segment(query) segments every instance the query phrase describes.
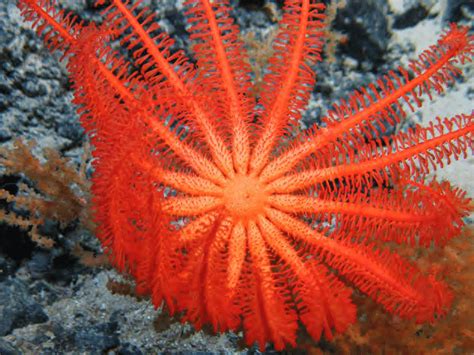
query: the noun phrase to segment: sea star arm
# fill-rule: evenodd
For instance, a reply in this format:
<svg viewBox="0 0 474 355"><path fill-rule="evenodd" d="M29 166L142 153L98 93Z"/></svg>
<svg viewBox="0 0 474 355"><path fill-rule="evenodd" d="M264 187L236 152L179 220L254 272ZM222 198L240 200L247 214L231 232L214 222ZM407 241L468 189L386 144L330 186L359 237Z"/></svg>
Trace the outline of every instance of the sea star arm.
<svg viewBox="0 0 474 355"><path fill-rule="evenodd" d="M316 184L340 178L347 178L357 184L365 180L374 180L380 182L387 181L389 172L394 176L421 176L436 168L450 162L452 158L457 159L461 156L466 156L468 151L473 149L474 113L468 115L459 115L449 119L439 120L436 125L432 123L429 127L423 128L419 126L407 133L400 133L393 138L393 143L384 148L381 142L377 144L371 144L361 147L354 157L355 161L320 169L310 169L297 173L284 176L268 184L267 191L273 193L286 193L310 187Z"/></svg>
<svg viewBox="0 0 474 355"><path fill-rule="evenodd" d="M361 239L367 236L371 239L378 240L390 240L399 243L406 243L428 247L433 243L443 246L452 238L457 235L464 224L462 218L469 214L469 201L461 190L452 188L449 183L438 183L434 180L427 186L412 182L405 181L400 184L406 188L384 189L380 188L368 194L352 188L347 194L341 191L328 193L323 198L300 195L280 194L269 197L269 203L275 208L286 213L309 214L320 223L331 223L335 217L335 228L351 235L358 235Z"/></svg>
<svg viewBox="0 0 474 355"><path fill-rule="evenodd" d="M393 124L400 121L401 117L406 117L403 102L413 110L415 106L421 107L423 96L432 97L432 90L438 94L443 92L448 84L461 74L461 70L455 65L471 61L474 53L474 36L468 35L467 28L459 28L455 25L438 41L438 45L434 46L420 55L417 61L412 61L408 70L400 67L399 74L392 72L384 76L377 81L377 86L372 85L355 92L348 102L343 101L340 105L336 105L325 120L328 124L328 128L312 130L303 135L303 139L267 165L260 175L263 181L269 182L280 177L312 153L317 151L337 140L344 139L343 146L360 145L367 136L378 135L377 127L382 130L388 123Z"/></svg>
<svg viewBox="0 0 474 355"><path fill-rule="evenodd" d="M190 244L195 242L199 243L203 243L203 236L212 226L216 224L219 217L217 211L211 211L213 212L206 213L199 216L185 225L185 226L180 229L179 228L178 239L175 244L181 246L186 247Z"/></svg>
<svg viewBox="0 0 474 355"><path fill-rule="evenodd" d="M172 171L168 171L154 167L153 171L151 175L152 178L156 177L156 180L166 185L174 188L180 191L193 195L205 195L217 197L222 195L221 188L206 179L201 178L192 174L188 174Z"/></svg>
<svg viewBox="0 0 474 355"><path fill-rule="evenodd" d="M274 43L274 54L269 61L270 65L268 71L263 80L264 84L262 91L262 96L259 102L264 108L260 123L261 128L255 148L253 149L250 169L253 174L259 174L266 164L276 141L288 124L297 122L301 115L301 111L309 100L311 89L314 85L315 75L309 64L319 61L322 44L323 11L325 7L322 3L312 0L286 0L283 18L280 24L280 31Z"/></svg>
<svg viewBox="0 0 474 355"><path fill-rule="evenodd" d="M298 219L276 209L268 208L266 212L269 219L280 229L313 247L322 261L330 267L336 269L339 275L347 279L362 291L384 306L387 310L404 318L414 318L419 322L432 321L436 314L444 314L452 301L452 295L445 285L437 280L432 276L423 276L417 268L395 254L385 251L374 251L374 246L369 244L365 245L328 237L317 232Z"/></svg>
<svg viewBox="0 0 474 355"><path fill-rule="evenodd" d="M187 300L187 294L183 293L183 289L188 291L190 273L195 265L194 263L190 268L190 264L200 260L200 254L212 228L218 223L219 214L215 211L203 214L189 221L183 226L173 231L168 228L168 233L160 236L157 240L150 240L150 250L149 255L152 261L150 269L146 271L150 275L149 282L151 282L152 297L156 304L160 304L164 298L172 314L183 309L182 304L177 304L175 300L180 295Z"/></svg>
<svg viewBox="0 0 474 355"><path fill-rule="evenodd" d="M83 28L82 23L78 22L76 17L66 13L62 10L58 10L55 6L54 2L47 2L35 0L19 0L18 6L25 20L32 23L39 36L45 38L45 42L51 51L60 50L66 52L75 41L78 34Z"/></svg>
<svg viewBox="0 0 474 355"><path fill-rule="evenodd" d="M162 183L179 191L192 195L205 195L217 197L222 195L222 188L207 179L201 177L190 172L188 173L167 169L161 166L160 162L145 158L140 160L134 160L134 165L140 168L142 171L147 172L151 179L160 183Z"/></svg>
<svg viewBox="0 0 474 355"><path fill-rule="evenodd" d="M294 296L299 309L299 317L313 338L319 339L324 331L326 338L332 339L332 329L342 333L350 324L355 322L356 316L356 309L350 298L351 291L334 277L324 265L316 265L312 260L304 262L293 246L276 226L263 216L259 216L257 222L266 243L283 262L290 267L296 279L292 277L291 287L294 288Z"/></svg>
<svg viewBox="0 0 474 355"><path fill-rule="evenodd" d="M222 199L210 196L203 196L183 197L177 196L179 197L168 197L163 203L162 208L164 212L174 216L194 216L202 214L214 210L220 206L222 206Z"/></svg>
<svg viewBox="0 0 474 355"><path fill-rule="evenodd" d="M95 183L92 188L92 193L96 194L93 202L95 208L103 208L94 215L94 222L98 224L97 235L107 253L112 249L114 253L110 255L112 263L121 271L127 271L137 276L137 270L141 268L142 258L142 249L136 247L138 241L145 241L152 240L161 233L162 227L167 220L166 216L161 214L161 204L164 196L144 177L135 173L135 169L122 160L121 164L115 164L116 170L111 170L106 164L96 164ZM160 214L160 219L155 217Z"/></svg>
<svg viewBox="0 0 474 355"><path fill-rule="evenodd" d="M202 106L206 99L200 100L192 85L192 78L195 74L195 70L183 54L179 52L174 54L169 53L172 41L166 34L162 33L153 38L153 34L159 29L155 16L150 14L146 8L142 10L135 16L134 12L139 3L131 7L119 0L114 0L110 6L104 11L107 27L117 36L121 37L122 43L128 45L128 49L134 49L135 62L142 67L143 76L151 83L151 89L155 85L159 86L163 82L174 91L173 99L186 107L189 113L188 120L196 123L204 137L214 160L218 166L226 175L231 176L233 171L232 157L224 142L217 132L215 124L211 119L207 110ZM130 34L125 33L130 30Z"/></svg>
<svg viewBox="0 0 474 355"><path fill-rule="evenodd" d="M96 59L91 53L97 53L96 47L92 47L87 50L83 45L80 51L70 59L69 69L71 70L71 76L75 83L77 93L75 102L82 106L81 111L88 112L87 116L83 115L83 121L89 120L88 124L94 129L105 125L109 131L116 125L116 131L114 137L115 142L120 142L119 137L123 137L124 132L123 125L130 121L130 114L139 117L143 123L149 126L165 144L166 148L188 164L198 175L218 184L223 184L224 176L219 168L215 165L201 153L192 148L183 141L156 117L166 117L169 113L166 107L153 105L152 109L136 98L137 93L142 98L147 98L142 83L139 81L120 76L107 67L114 67L123 61L108 51L101 57L102 61ZM119 99L111 95L105 100L105 91L113 89L118 93L127 105L121 104ZM93 38L85 38L84 42L85 46L95 41ZM98 142L97 145L111 144L111 139L103 142ZM89 58L94 58L91 64L87 65ZM119 119L120 115L125 116L121 123ZM134 93L131 88L138 88ZM122 110L119 116L118 110ZM134 128L138 131L138 127Z"/></svg>
<svg viewBox="0 0 474 355"><path fill-rule="evenodd" d="M160 122L156 117L167 116L163 109L151 113L136 96L144 93L144 82L140 81L138 77L128 75L126 69L128 64L119 56L102 43L107 33L100 29L95 28L89 29L85 32L83 26L75 21L74 17L57 10L53 3L46 3L36 0L21 0L19 4L22 12L27 20L32 22L39 35L43 35L45 41L51 49L66 50L66 54L73 54L68 66L77 91L75 102L81 106L82 120L86 127L94 128L108 125L117 119L116 111L120 108L127 109L130 113L133 109L143 112L142 118L154 129L158 136L166 142L167 147L195 170L198 174L218 183L222 183L224 177L221 171L210 161L180 141L178 137ZM129 105L128 109L112 96L106 101L104 90L110 90L109 87L116 92Z"/></svg>
<svg viewBox="0 0 474 355"><path fill-rule="evenodd" d="M237 173L243 174L247 172L250 154L249 125L252 119L251 115L255 104L253 97L250 93L250 68L246 61L247 57L245 47L240 39L238 26L234 22L229 13L230 9L226 1L193 0L189 0L184 4L187 8L188 22L192 25L188 30L191 34L191 38L195 43L193 47L203 88L209 90L209 99L216 103L219 108L218 112L222 111L220 120L232 136L232 151L234 167Z"/></svg>
<svg viewBox="0 0 474 355"><path fill-rule="evenodd" d="M236 291L241 276L246 254L247 248L247 237L246 230L243 223L240 221L234 225L229 243L228 268L228 274L226 283L229 291L229 298L233 297Z"/></svg>
<svg viewBox="0 0 474 355"><path fill-rule="evenodd" d="M248 309L244 314L244 327L249 330L246 335L246 339L251 343L256 341L260 344L260 349L264 349L266 340L271 339L277 349L282 349L287 344L295 344L295 333L297 328L296 315L293 309L285 305L287 297L284 292L284 287L282 284L278 285L278 274L271 271L272 267L271 256L264 242L260 228L255 221L250 221L247 227L249 250L251 260L249 266L252 270L245 283L248 285L246 290L247 294L244 307Z"/></svg>
<svg viewBox="0 0 474 355"><path fill-rule="evenodd" d="M163 223L164 228L157 230L155 235L159 235L160 238L149 239L143 247L145 249L142 257L146 260L138 266L138 274L139 278L137 284L137 291L141 294L150 294L153 303L159 305L165 300L169 306L171 315L175 311L172 300L172 295L175 291L172 286L172 282L175 278L175 274L170 262L171 256L169 253L169 244L172 239L171 232L167 225ZM163 216L157 220L163 221Z"/></svg>
<svg viewBox="0 0 474 355"><path fill-rule="evenodd" d="M232 299L227 298L226 282L227 274L227 257L226 248L232 228L232 221L230 217L224 217L217 212L213 212L202 218L198 219L199 223L192 233L197 236L191 241L187 235L190 231L187 226L183 228L184 235L177 240L176 246L179 250L186 249L185 263L182 255L176 255L180 260L182 267L175 270L176 276L183 285L175 296L180 298L180 306L185 312L183 320L191 321L199 330L205 323L211 323L216 331L223 331L234 328L239 324L238 309ZM182 244L184 238L188 241Z"/></svg>

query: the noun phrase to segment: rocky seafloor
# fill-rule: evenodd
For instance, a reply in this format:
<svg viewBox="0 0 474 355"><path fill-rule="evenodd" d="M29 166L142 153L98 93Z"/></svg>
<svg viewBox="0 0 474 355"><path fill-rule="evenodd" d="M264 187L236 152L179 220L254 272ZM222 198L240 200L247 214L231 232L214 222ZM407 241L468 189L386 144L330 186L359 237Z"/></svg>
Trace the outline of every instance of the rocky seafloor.
<svg viewBox="0 0 474 355"><path fill-rule="evenodd" d="M25 231L0 221L0 354L28 354L99 353L120 354L170 353L255 353L259 350L243 346L242 334L227 333L215 335L205 330L195 331L192 326L173 319L162 319L149 301L110 291L110 282L129 282L111 268L83 265L72 251L78 242L83 248L101 254L100 245L92 234L76 223L64 228L51 221L42 231L56 241L54 248L45 249L32 242ZM474 7L469 0L346 0L331 25L332 30L347 37L346 41L337 42L334 56L317 66L318 78L308 109L302 118L301 127L305 128L318 121L330 104L360 86L369 83L380 74L408 60L435 41L440 32L453 21L473 25ZM2 0L0 4L0 146L10 146L17 137L36 141L38 153L45 147L54 148L77 164L81 162L86 139L72 101L73 95L64 63L59 64L57 55L51 55L40 39L21 18L14 0ZM457 113L471 111L474 94L474 82L467 80L473 71L472 65L451 90L410 117L411 122L427 122L437 116L451 116ZM275 8L278 16L283 1L233 1L234 13L243 33L255 32L260 39L275 27L276 23L267 8ZM156 12L162 27L176 39L176 48L190 48L181 1L166 0L154 1L143 1ZM453 164L438 174L451 180L474 196L474 157ZM71 9L87 20L100 20L100 14L91 1L59 1L67 9ZM19 175L6 175L0 166L0 187L14 193L26 177ZM7 210L13 207L4 200L0 200L1 207ZM274 352L270 344L266 352Z"/></svg>

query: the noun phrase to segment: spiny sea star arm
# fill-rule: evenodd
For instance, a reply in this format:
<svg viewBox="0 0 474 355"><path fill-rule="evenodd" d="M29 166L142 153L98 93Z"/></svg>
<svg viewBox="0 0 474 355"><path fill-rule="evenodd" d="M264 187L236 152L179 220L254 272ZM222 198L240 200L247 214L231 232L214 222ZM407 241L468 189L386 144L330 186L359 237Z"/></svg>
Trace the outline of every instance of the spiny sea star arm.
<svg viewBox="0 0 474 355"><path fill-rule="evenodd" d="M210 196L196 196L192 197L169 197L164 200L162 206L163 211L168 214L175 216L195 216L212 211L222 205L222 199Z"/></svg>
<svg viewBox="0 0 474 355"><path fill-rule="evenodd" d="M408 211L401 211L395 208L393 209L371 206L366 203L355 203L325 200L304 196L299 196L284 194L280 195L275 195L269 198L269 203L274 207L288 213L322 213L354 215L367 218L382 219L391 221L395 223L417 224L424 222L429 222L434 216L422 214L418 214Z"/></svg>
<svg viewBox="0 0 474 355"><path fill-rule="evenodd" d="M224 178L221 171L214 164L179 140L174 133L169 131L156 117L160 117L160 112L148 112L142 101L137 99L137 95L143 94L143 83L138 78L125 74L126 62L102 43L107 34L102 30L93 27L86 30L82 25L77 23L73 17L57 10L53 1L46 6L42 1L22 0L18 3L22 12L27 20L32 22L38 33L43 36L46 43L53 49L69 50L65 53L73 53L69 67L78 91L76 103L85 106L80 110L89 117L83 119L86 126L91 119L95 124L99 123L105 125L103 121L110 118L115 109L114 105L121 106L118 99L112 98L112 102L101 103L102 95L96 90L105 84L110 85L129 106L129 110L135 109L139 112L145 111L142 115L173 152L192 167L198 174L218 183L222 183ZM49 27L49 31L45 35L45 30ZM131 89L139 87L138 91Z"/></svg>
<svg viewBox="0 0 474 355"><path fill-rule="evenodd" d="M103 75L103 79L123 98L128 105L127 110L134 111L134 115L140 117L163 141L166 147L171 150L174 154L189 165L201 178L205 178L211 183L222 185L224 182L224 176L221 171L208 159L200 153L191 148L188 144L180 140L178 136L156 118L165 114L159 107L155 107L152 111L147 110L140 101L135 98L135 93L129 90L126 84L134 84L134 82L128 82L122 78L118 77L105 66L102 62L98 61L86 69L84 65L85 61L81 60L85 53L83 53L75 58L71 59L71 65L77 61L78 65L82 66L82 72L77 76L76 81L80 79L85 79L97 81L101 79L97 76L98 72ZM107 107L110 112L106 115L99 114L104 110L97 111L97 102L100 106L100 99L103 95L96 91L87 91L85 85L81 88L77 88L85 95L81 96L81 103L85 108L89 110L93 120L103 124L106 117L111 117L110 113L113 106L111 102ZM109 57L105 59L109 64L117 61ZM71 77L76 77L76 73L71 73ZM117 132L117 137L121 132Z"/></svg>
<svg viewBox="0 0 474 355"><path fill-rule="evenodd" d="M203 241L202 239L205 234L217 221L219 214L215 211L211 211L213 212L206 213L189 222L181 229L179 231L176 243L175 244L181 247L186 247L192 243L196 242L202 245Z"/></svg>
<svg viewBox="0 0 474 355"><path fill-rule="evenodd" d="M167 144L168 148L188 165L201 177L206 179L215 184L222 186L225 182L225 178L221 170L211 161L208 158L196 151L187 144L183 143L178 137L160 122L152 116L149 121L150 126L157 135Z"/></svg>
<svg viewBox="0 0 474 355"><path fill-rule="evenodd" d="M286 0L283 18L280 24L280 31L274 42L274 54L270 59L269 73L264 76L264 85L260 102L264 109L261 119L261 127L257 143L253 150L250 165L252 174L258 174L267 162L276 141L281 135L285 127L291 122L296 123L301 115L301 111L307 103L310 93L315 81L315 75L309 65L320 60L320 53L322 45L322 34L324 5L314 0Z"/></svg>
<svg viewBox="0 0 474 355"><path fill-rule="evenodd" d="M264 349L266 341L270 340L275 346L276 351L284 348L286 344L295 344L295 335L297 327L296 316L295 312L287 306L282 287L277 285L276 274L272 272L272 264L268 250L265 244L259 226L253 221L249 221L247 228L249 249L250 253L252 270L246 283L248 286L246 307L248 307L248 312L244 312L244 328L247 330L246 339L250 345L256 341L259 343L260 349Z"/></svg>
<svg viewBox="0 0 474 355"><path fill-rule="evenodd" d="M95 174L100 175L101 179L96 180L92 188L94 195L94 205L100 207L95 216L95 221L98 226L97 235L105 249L112 251L111 258L115 266L121 271L128 271L136 276L135 270L140 267L143 261L141 249L136 247L139 241L147 240L154 237L156 233L160 233L161 221L166 221L166 217L161 214L161 202L163 198L162 194L158 191L142 176L135 174L134 168L123 160L118 160L106 166L102 164L97 164ZM160 215L160 219L156 219L156 215ZM137 213L138 209L143 213Z"/></svg>
<svg viewBox="0 0 474 355"><path fill-rule="evenodd" d="M169 244L167 250L174 276L167 287L173 290L172 295L177 300L172 303L176 305L178 310L184 310L192 301L189 297L189 288L192 281L192 277L201 277L200 272L205 271L202 258L207 251L206 247L212 239L212 234L216 229L219 223L219 214L216 210L197 217L178 230L168 242ZM193 288L192 291L193 296L200 290Z"/></svg>
<svg viewBox="0 0 474 355"><path fill-rule="evenodd" d="M188 290L190 276L193 270L189 267L195 267L195 262L200 262L199 255L202 254L204 245L212 227L218 223L219 212L215 211L203 214L191 220L183 227L175 231L171 231L169 235L164 236L161 242L164 246L154 252L161 254L155 256L157 266L161 266L163 270L153 270L152 287L153 292L152 297L159 300L164 297L166 299L171 312L183 311L189 301L187 293L183 293L183 290ZM166 271L163 273L158 273L158 271ZM164 290L159 288L164 286Z"/></svg>
<svg viewBox="0 0 474 355"><path fill-rule="evenodd" d="M142 119L163 141L166 147L182 160L186 162L196 173L210 181L219 184L224 184L224 175L211 161L184 142L180 140L178 136L162 123L157 117L166 116L165 110L156 105L151 111L135 95L146 95L140 82L124 77L120 77L108 68L121 60L108 51L101 58L105 63L94 59L90 65L85 65L87 58L94 58L90 53L84 49L70 60L71 75L78 84L86 80L89 84L92 80L97 87L106 83L118 93L127 104L127 110ZM108 111L104 113L104 109L98 110L103 95L93 87L91 91L85 83L76 87L81 94L76 102L83 105L86 110L92 115L92 120L103 125L107 124L106 119L113 118L114 104L118 107L122 106L117 99L113 98L114 102L109 102L106 107ZM141 87L138 91L134 92L128 87ZM117 137L124 133L117 131Z"/></svg>
<svg viewBox="0 0 474 355"><path fill-rule="evenodd" d="M204 301L206 305L206 314L215 331L223 331L236 328L240 323L240 309L234 300L229 296L231 290L227 289L228 271L228 259L229 255L227 249L232 236L233 222L231 217L223 217L209 248L207 264L209 274L204 285L206 295ZM196 287L203 287L203 283L199 283Z"/></svg>
<svg viewBox="0 0 474 355"><path fill-rule="evenodd" d="M95 51L99 49L95 43L100 37L102 41L108 34L93 25L85 26L77 20L77 16L67 13L63 10L58 10L56 1L52 1L46 2L38 0L19 0L18 5L22 15L27 22L32 22L32 26L44 41L51 51L59 50L64 52L62 58L64 58L69 54L80 55L84 50L88 56L91 52L87 50L94 46ZM134 86L129 77L124 79L125 74L117 75L107 68L110 66L116 69L118 60L113 63L110 58L104 63L100 61L101 54L93 53L95 54L89 57L82 55L83 59L87 59L83 64L90 62L90 64L98 68L102 73L113 85L121 96L126 99L130 99L134 97L130 91L123 87L123 82L129 81L130 87ZM127 72L128 67L121 61L123 72ZM83 36L91 42L85 43Z"/></svg>
<svg viewBox="0 0 474 355"><path fill-rule="evenodd" d="M298 195L279 194L269 197L269 202L274 208L287 213L311 213L316 220L329 223L333 222L332 218L336 218L335 226L338 230L361 237L367 236L374 239L390 240L399 243L407 243L430 247L433 241L437 245L445 245L448 240L459 234L460 229L464 224L461 218L468 214L469 208L469 201L459 189L454 189L447 183L439 184L433 180L428 187L417 183L403 182L399 185L405 186L388 190L381 188L372 190L370 194L351 189L346 193L342 192L331 193L321 198Z"/></svg>
<svg viewBox="0 0 474 355"><path fill-rule="evenodd" d="M206 262L208 270L208 274L206 278L206 282L197 284L197 287L204 288L203 292L205 296L204 300L206 309L206 316L209 320L208 322L212 324L215 331L225 331L231 329L235 329L240 323L240 309L232 298L229 297L229 291L226 287L226 282L228 278L228 254L227 249L233 226L233 222L231 217L224 217L222 220L210 245Z"/></svg>
<svg viewBox="0 0 474 355"><path fill-rule="evenodd" d="M172 315L175 311L172 295L176 293L176 291L173 287L173 281L177 278L171 262L172 256L169 252L169 247L170 243L173 239L172 233L167 225L166 228L161 234L159 240L153 239L149 240L146 246L145 256L146 262L145 267L141 271L142 276L141 277L142 281L139 286L145 285L151 288L150 292L153 304L161 305L164 300L167 304Z"/></svg>
<svg viewBox="0 0 474 355"><path fill-rule="evenodd" d="M180 256L182 267L175 271L182 284L179 292L176 296L179 307L185 311L184 320L192 321L198 330L206 323L211 323L216 331L223 331L235 328L239 322L237 307L227 296L228 292L225 288L227 275L226 268L226 248L232 227L232 221L230 217L221 217L217 211L209 214L207 220L203 220L204 224L199 220L198 229L193 228L195 236L192 241L186 236L187 242L183 244L179 243L184 237L180 237L177 244L178 250L186 249L186 256ZM189 234L189 229L185 226L185 235Z"/></svg>
<svg viewBox="0 0 474 355"><path fill-rule="evenodd" d="M83 25L77 21L77 17L71 15L57 9L55 0L47 2L36 0L19 0L18 5L25 20L32 23L37 32L40 37L44 37L45 42L52 51L59 50L65 50L65 56L70 46L74 44L78 35L83 28Z"/></svg>
<svg viewBox="0 0 474 355"><path fill-rule="evenodd" d="M154 180L185 193L193 195L205 195L217 197L222 195L222 188L207 179L201 177L191 173L185 173L166 169L160 166L161 165L159 161L150 161L150 159L143 159L134 162L134 165L141 168L141 171L148 172L149 176Z"/></svg>
<svg viewBox="0 0 474 355"><path fill-rule="evenodd" d="M245 47L240 39L239 30L229 13L230 8L225 1L189 0L184 4L187 8L188 22L192 25L188 30L191 34L191 40L196 42L193 46L200 76L200 82L210 93L209 99L215 101L219 109L223 111L221 120L226 129L231 129L232 139L232 150L234 167L238 173L243 174L247 172L250 153L249 132L248 132L252 111L255 104L250 91L250 67L245 61L247 57Z"/></svg>
<svg viewBox="0 0 474 355"><path fill-rule="evenodd" d="M156 168L152 170L152 176L156 176L157 180L171 187L175 188L180 191L188 193L192 195L207 195L217 197L222 195L222 190L218 186L207 180L191 174L188 174L172 171L161 170Z"/></svg>
<svg viewBox="0 0 474 355"><path fill-rule="evenodd" d="M297 279L291 282L291 287L294 287L295 301L299 310L298 314L307 330L314 339L320 339L323 330L327 339L331 339L333 327L338 332L343 332L350 324L355 322L356 316L356 310L351 301L350 292L342 283L329 274L329 270L322 265L317 265L312 261L303 262L302 258L274 224L261 215L257 222L266 243L291 269Z"/></svg>
<svg viewBox="0 0 474 355"><path fill-rule="evenodd" d="M348 178L354 182L366 180L387 181L389 172L394 176L422 176L428 173L432 169L450 162L452 158L456 159L460 156L467 156L467 152L473 149L474 112L469 115L459 115L449 119L440 120L435 124L431 123L429 127L423 128L419 126L407 133L400 133L394 137L392 143L386 140L388 147L384 147L381 142L366 145L362 147L353 156L354 162L318 169L310 169L297 173L284 176L267 185L267 191L273 193L287 193L306 188L325 181L329 181L340 178Z"/></svg>
<svg viewBox="0 0 474 355"><path fill-rule="evenodd" d="M215 125L204 108L203 103L191 87L191 80L194 75L194 70L189 62L182 53L170 54L169 50L172 43L170 38L166 34L162 33L154 39L151 34L159 28L157 21L153 15L148 14L148 9L141 10L135 17L134 12L139 2L130 8L123 2L119 0L113 0L112 4L104 11L107 27L118 36L123 36L122 41L130 49L135 49L135 62L139 65L143 65L143 75L151 85L152 89L154 84L159 88L163 82L174 91L174 99L186 107L190 114L188 119L196 123L204 136L214 160L220 169L227 175L233 175L232 157L224 142L217 133ZM126 34L129 29L132 33Z"/></svg>
<svg viewBox="0 0 474 355"><path fill-rule="evenodd" d="M422 53L416 61L412 61L408 71L400 66L399 73L391 72L377 80L377 86L373 84L354 93L347 102L343 100L340 105L335 105L333 109L324 120L329 124L327 128L314 130L304 134L299 142L268 164L261 174L262 181L267 182L276 179L292 169L299 162L312 153L319 150L337 140L341 140L345 146L362 144L367 136L379 136L378 129L386 127L387 123L393 125L406 115L403 104L408 105L413 112L414 106L421 107L423 96L428 96L431 100L433 90L437 94L442 93L449 83L453 82L455 78L460 75L462 71L454 64L471 62L474 51L474 36L468 35L468 29L452 25L450 30L440 38L437 45Z"/></svg>
<svg viewBox="0 0 474 355"><path fill-rule="evenodd" d="M247 241L246 230L242 221L235 224L235 225L232 231L230 240L229 241L228 270L227 283L227 287L229 291L229 298L232 298L234 295L240 279L245 259L247 248Z"/></svg>
<svg viewBox="0 0 474 355"><path fill-rule="evenodd" d="M338 239L333 239L317 232L298 219L275 209L269 208L265 211L268 217L277 227L301 241L314 248L315 252L324 263L337 270L338 274L344 277L377 302L382 304L387 310L404 318L415 318L417 322L432 321L436 314L445 314L452 300L452 295L445 285L437 280L432 276L423 276L417 268L395 254L385 251L374 251L374 246L355 243Z"/></svg>

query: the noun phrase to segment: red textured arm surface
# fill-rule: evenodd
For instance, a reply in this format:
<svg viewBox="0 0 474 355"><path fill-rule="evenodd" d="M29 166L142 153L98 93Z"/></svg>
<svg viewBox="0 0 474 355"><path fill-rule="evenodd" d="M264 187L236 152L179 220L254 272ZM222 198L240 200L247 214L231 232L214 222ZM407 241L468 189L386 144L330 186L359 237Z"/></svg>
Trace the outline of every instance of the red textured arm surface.
<svg viewBox="0 0 474 355"><path fill-rule="evenodd" d="M297 122L308 101L316 77L311 65L321 59L324 5L314 0L287 0L261 97L252 97L252 77L237 25L232 21L229 1L187 0L185 4L197 62L194 66L181 52L171 53L172 40L160 29L149 9L116 0L110 2L103 25L78 23L49 0L19 0L22 13L52 49L65 52L82 123L95 146L93 187L95 220L99 223L98 236L118 269L134 275L140 292L150 294L157 308L164 301L172 312L180 311L197 329L210 322L217 331L243 328L247 344L272 342L277 350L295 344L299 321L315 340L342 332L356 320L356 309L351 300L351 286L358 288L392 313L421 322L431 321L447 312L453 296L445 284L432 274L424 275L413 262L383 248L383 242L394 242L405 248L443 246L459 234L471 203L462 190L426 177L429 172L473 152L474 113L466 112L386 138L380 138L384 128L398 123L427 99L443 92L461 73L461 65L472 60L474 46L467 29L454 25L431 47L405 68L400 67L333 106L324 119L325 127L307 130L286 147L279 146L290 138L288 128ZM109 44L116 39L131 53L127 59L113 50Z"/></svg>

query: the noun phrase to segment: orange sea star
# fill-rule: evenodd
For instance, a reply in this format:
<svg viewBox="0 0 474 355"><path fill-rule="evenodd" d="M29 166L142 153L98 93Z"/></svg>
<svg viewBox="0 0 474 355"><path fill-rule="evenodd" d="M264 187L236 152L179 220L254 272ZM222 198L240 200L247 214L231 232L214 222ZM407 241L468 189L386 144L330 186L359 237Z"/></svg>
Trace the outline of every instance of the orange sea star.
<svg viewBox="0 0 474 355"><path fill-rule="evenodd" d="M218 331L243 328L247 344L273 342L277 350L294 344L299 321L314 339L344 331L357 318L348 284L361 290L394 314L421 322L430 321L446 312L452 298L450 291L434 274L424 275L410 262L383 248L383 242L393 241L407 247L442 245L459 233L469 202L462 191L445 182L426 181L429 170L472 151L473 113L461 114L387 138L380 138L383 128L397 123L426 97L441 93L461 72L457 65L472 60L473 40L466 29L453 25L434 46L421 54L419 59L363 88L330 110L322 127L311 129L295 137L289 146L280 143L290 137L289 128L299 120L316 80L311 64L321 59L324 5L314 0L287 0L260 97L252 97L250 71L237 27L231 19L228 1L189 0L185 3L197 64L191 64L182 52L171 53L171 39L161 31L150 11L116 0L104 11L104 25L83 25L45 0L19 0L23 16L34 25L52 49L65 52L82 122L95 147L93 189L98 235L118 269L132 273L142 293L150 293L156 307L165 301L172 312L179 311L198 328L209 322ZM133 53L130 64L110 47L114 38Z"/></svg>

